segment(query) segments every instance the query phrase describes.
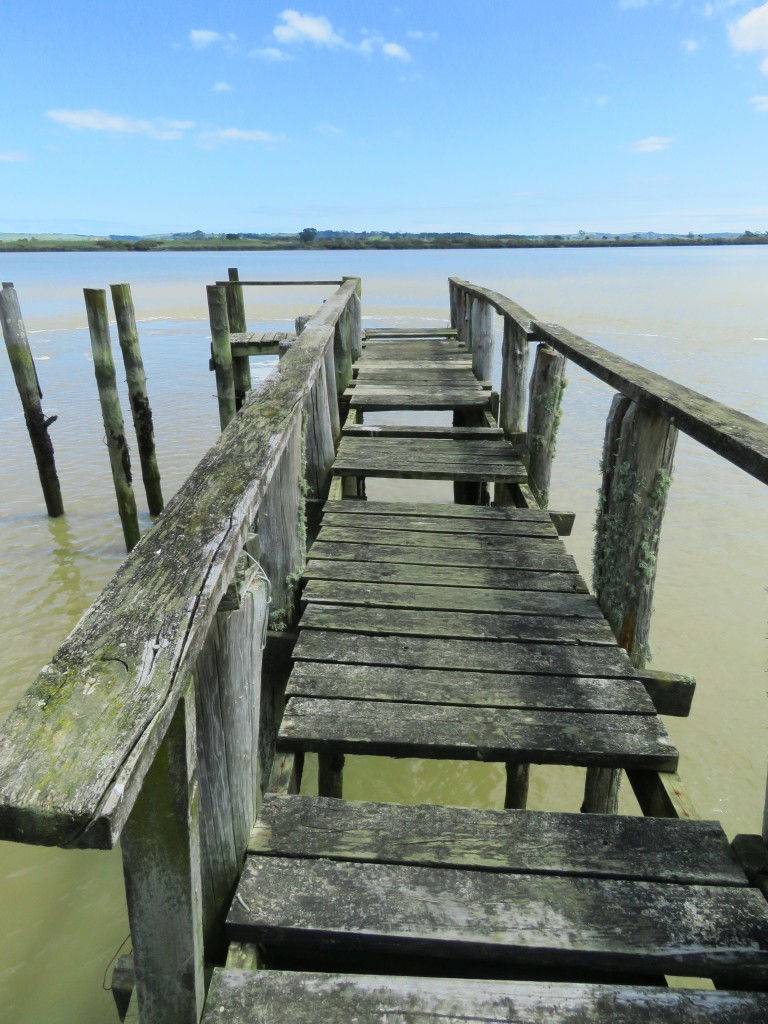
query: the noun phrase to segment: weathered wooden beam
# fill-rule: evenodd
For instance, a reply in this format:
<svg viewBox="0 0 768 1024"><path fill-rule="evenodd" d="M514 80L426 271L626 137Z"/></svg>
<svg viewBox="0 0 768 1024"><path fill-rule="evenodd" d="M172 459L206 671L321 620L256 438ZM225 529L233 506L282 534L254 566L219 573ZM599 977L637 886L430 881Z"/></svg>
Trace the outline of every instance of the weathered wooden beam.
<svg viewBox="0 0 768 1024"><path fill-rule="evenodd" d="M335 752L319 752L318 757L318 795L323 797L342 799L343 771L345 759L343 754Z"/></svg>
<svg viewBox="0 0 768 1024"><path fill-rule="evenodd" d="M115 367L112 354L105 291L100 289L84 289L84 293L95 372L113 480L126 547L129 553L139 541L140 533L136 503L133 489L129 449L117 387Z"/></svg>
<svg viewBox="0 0 768 1024"><path fill-rule="evenodd" d="M202 1014L204 999L204 975L200 868L199 797L196 773L195 704L192 684L188 682L178 703L173 719L122 835L122 854L134 960L136 988L141 1024L197 1024Z"/></svg>
<svg viewBox="0 0 768 1024"><path fill-rule="evenodd" d="M491 380L493 368L495 311L492 306L481 299L472 299L470 309L470 328L472 359L472 369L477 379L482 381Z"/></svg>
<svg viewBox="0 0 768 1024"><path fill-rule="evenodd" d="M663 417L651 413L622 395L616 395L613 401L607 422L602 461L603 472L594 545L593 585L597 599L621 646L626 650L636 668L644 668L649 656L648 641L661 525L666 504L678 431ZM588 773L583 810L616 813L621 773L596 770Z"/></svg>
<svg viewBox="0 0 768 1024"><path fill-rule="evenodd" d="M512 317L505 316L502 355L502 375L500 395L499 424L508 438L524 431L527 388L528 382L528 358L530 338L529 332Z"/></svg>
<svg viewBox="0 0 768 1024"><path fill-rule="evenodd" d="M53 518L63 515L64 509L59 480L55 465L53 445L48 432L51 425L58 417L46 418L41 405L42 395L16 292L12 284L4 282L0 295L0 316L4 338L33 449L48 515Z"/></svg>
<svg viewBox="0 0 768 1024"><path fill-rule="evenodd" d="M349 302L350 344L351 356L353 363L358 361L362 354L362 308L361 304L362 286L362 281L360 277L344 277L342 282L355 281L355 290Z"/></svg>
<svg viewBox="0 0 768 1024"><path fill-rule="evenodd" d="M660 772L637 770L628 770L627 775L636 798L645 816L698 820L699 816L685 790L680 777L676 772Z"/></svg>
<svg viewBox="0 0 768 1024"><path fill-rule="evenodd" d="M538 499L541 506L546 508L548 504L552 464L554 459L560 418L562 393L565 386L565 358L546 345L538 345L530 384L530 389L527 437L529 460L528 470L531 487Z"/></svg>
<svg viewBox="0 0 768 1024"><path fill-rule="evenodd" d="M247 329L242 285L239 282L238 268L228 268L228 275L230 283L226 288L227 309L230 333L245 333ZM247 354L237 354L232 350L232 359L236 405L237 409L241 408L247 394L251 389L252 385L249 359Z"/></svg>
<svg viewBox="0 0 768 1024"><path fill-rule="evenodd" d="M147 392L146 380L130 287L128 284L112 284L110 288L115 310L119 341L126 373L130 404L137 441L143 481L151 515L159 515L164 506L155 446L153 420Z"/></svg>
<svg viewBox="0 0 768 1024"><path fill-rule="evenodd" d="M185 681L200 652L221 599L227 589L266 490L298 423L306 393L313 385L332 339L334 326L354 287L346 284L319 309L296 344L264 384L251 394L243 409L175 495L148 534L123 565L8 718L0 733L0 838L49 845L109 848L115 844L172 718Z"/></svg>
<svg viewBox="0 0 768 1024"><path fill-rule="evenodd" d="M217 393L221 430L225 429L237 412L235 386L225 288L221 286L207 286L207 295L211 336L211 347L217 386Z"/></svg>

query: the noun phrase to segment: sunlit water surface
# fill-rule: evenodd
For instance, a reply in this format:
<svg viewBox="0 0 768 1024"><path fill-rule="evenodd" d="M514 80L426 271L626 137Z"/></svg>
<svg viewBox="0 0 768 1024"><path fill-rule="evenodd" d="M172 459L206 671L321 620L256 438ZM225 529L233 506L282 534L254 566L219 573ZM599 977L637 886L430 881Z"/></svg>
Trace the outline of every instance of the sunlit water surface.
<svg viewBox="0 0 768 1024"><path fill-rule="evenodd" d="M0 357L0 636L0 719L8 712L114 571L124 554L101 424L81 289L126 281L132 285L147 372L166 500L181 483L219 432L214 383L209 372L205 287L236 263L243 278L300 279L363 276L364 324L434 325L447 321L447 276L457 275L504 292L543 320L560 322L607 347L764 420L768 417L768 247L722 247L707 249L217 254L28 254L2 258L1 277L17 287L49 414L59 414L52 430L67 516L55 523L47 519L9 365ZM701 816L720 818L729 833L759 831L765 790L768 548L766 488L682 436L663 530L651 640L655 667L696 675L698 686L691 718L667 722L673 739L683 752L680 773ZM119 854L64 852L0 844L0 1019L28 1024L93 1024L117 1019L101 981L113 954L127 934ZM571 366L551 495L551 507L576 510L576 527L567 544L589 579L599 456L611 391ZM345 782L349 797L498 807L503 795L503 775L496 766L350 760ZM329 287L251 288L246 294L249 329L286 329L296 313L312 311L331 291ZM533 771L532 806L577 810L584 774L575 769L538 768ZM387 496L447 498L447 485L404 484L386 485ZM274 359L252 360L254 382L268 374ZM381 482L369 485L370 497L385 493ZM144 505L142 530L151 523Z"/></svg>

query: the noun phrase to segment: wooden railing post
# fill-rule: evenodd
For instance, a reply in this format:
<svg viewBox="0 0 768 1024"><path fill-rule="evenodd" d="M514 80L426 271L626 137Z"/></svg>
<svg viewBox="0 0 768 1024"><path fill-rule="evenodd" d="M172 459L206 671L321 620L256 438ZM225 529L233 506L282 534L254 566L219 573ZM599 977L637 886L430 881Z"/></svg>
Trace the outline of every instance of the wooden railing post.
<svg viewBox="0 0 768 1024"><path fill-rule="evenodd" d="M244 304L243 288L239 281L238 268L228 268L228 278L233 284L226 286L227 308L229 327L230 333L245 333L247 329ZM242 407L245 397L252 387L249 356L243 355L232 357L236 407L238 410Z"/></svg>
<svg viewBox="0 0 768 1024"><path fill-rule="evenodd" d="M155 446L153 420L146 387L146 376L143 363L131 292L129 284L112 284L110 288L116 317L119 341L125 366L131 411L136 435L143 480L150 514L159 515L164 506Z"/></svg>
<svg viewBox="0 0 768 1024"><path fill-rule="evenodd" d="M541 506L547 508L552 465L556 448L556 440L560 416L562 392L565 386L565 357L545 344L538 344L535 362L530 384L527 441L529 456L529 477L531 486Z"/></svg>
<svg viewBox="0 0 768 1024"><path fill-rule="evenodd" d="M207 288L212 354L215 371L221 430L224 430L237 412L234 377L226 294L224 286L210 285Z"/></svg>
<svg viewBox="0 0 768 1024"><path fill-rule="evenodd" d="M500 396L499 424L504 431L506 437L522 432L525 427L525 415L528 378L528 355L530 342L528 332L509 316L505 316L502 355L502 372Z"/></svg>
<svg viewBox="0 0 768 1024"><path fill-rule="evenodd" d="M347 306L336 323L334 335L334 354L337 393L340 397L352 381L353 374L353 363L351 341L349 306Z"/></svg>
<svg viewBox="0 0 768 1024"><path fill-rule="evenodd" d="M197 749L200 790L201 862L205 956L207 962L223 962L226 950L223 922L241 871L250 832L258 808L263 778L260 718L262 648L269 613L268 586L254 562L244 554L239 563L235 581L219 609L194 668L197 715Z"/></svg>
<svg viewBox="0 0 768 1024"><path fill-rule="evenodd" d="M457 284L456 289L456 329L459 342L464 343L469 351L472 343L470 325L470 316L471 296Z"/></svg>
<svg viewBox="0 0 768 1024"><path fill-rule="evenodd" d="M128 910L134 954L136 989L141 1024L197 1024L203 1012L204 982L199 822L199 800L196 771L195 701L191 680L178 704L177 710L122 834L122 850Z"/></svg>
<svg viewBox="0 0 768 1024"><path fill-rule="evenodd" d="M362 318L361 295L362 283L361 278L343 277L343 282L350 280L356 281L355 291L348 304L350 332L350 344L351 356L353 363L358 361L362 354Z"/></svg>
<svg viewBox="0 0 768 1024"><path fill-rule="evenodd" d="M16 384L22 404L26 423L33 449L48 515L53 518L63 515L64 509L59 480L55 465L53 445L47 430L57 417L46 418L42 409L40 387L23 320L16 291L11 283L5 281L0 292L0 316L4 338Z"/></svg>
<svg viewBox="0 0 768 1024"><path fill-rule="evenodd" d="M471 301L470 324L470 329L472 356L472 368L476 378L482 381L491 381L493 365L495 312L491 305L483 300L475 298Z"/></svg>
<svg viewBox="0 0 768 1024"><path fill-rule="evenodd" d="M648 641L661 525L666 505L678 430L667 418L648 411L622 395L615 395L607 421L602 461L602 480L594 543L593 588L599 603L617 638L637 668L643 668L649 657ZM616 812L621 772L609 769L588 770L584 811Z"/></svg>

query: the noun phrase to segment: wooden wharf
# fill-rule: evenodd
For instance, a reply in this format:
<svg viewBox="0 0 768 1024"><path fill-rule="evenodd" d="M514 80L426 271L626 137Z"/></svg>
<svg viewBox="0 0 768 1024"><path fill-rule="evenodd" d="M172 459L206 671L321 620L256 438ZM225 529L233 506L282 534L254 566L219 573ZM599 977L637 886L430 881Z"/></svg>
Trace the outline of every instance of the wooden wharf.
<svg viewBox="0 0 768 1024"><path fill-rule="evenodd" d="M346 277L317 313L277 340L282 357L273 376L249 395L245 362L263 341L245 332L237 274L208 290L223 434L12 714L0 745L0 836L23 842L102 849L121 842L134 953L119 962L112 983L118 1005L145 1024L327 1024L603 1022L613 1024L763 1024L768 1018L768 858L765 832L729 841L718 822L698 820L677 773L678 757L662 717L690 713L694 681L645 667L655 558L678 427L762 480L768 481L768 427L532 317L500 294L452 278L450 328L362 329L359 279ZM563 543L574 516L546 508L565 359L572 359L618 389L607 423L593 596ZM497 762L507 769L504 807L489 809L351 801L343 796L347 755ZM527 809L530 764L569 765L587 769L581 813ZM368 500L365 483L376 478L449 481L454 502ZM491 386L495 314L505 322L501 393ZM618 814L617 791L625 773L643 815ZM317 793L301 788L306 757L317 757ZM451 412L452 424L423 423L422 412ZM527 354L537 345L526 420ZM402 413L394 424L370 422L381 411Z"/></svg>

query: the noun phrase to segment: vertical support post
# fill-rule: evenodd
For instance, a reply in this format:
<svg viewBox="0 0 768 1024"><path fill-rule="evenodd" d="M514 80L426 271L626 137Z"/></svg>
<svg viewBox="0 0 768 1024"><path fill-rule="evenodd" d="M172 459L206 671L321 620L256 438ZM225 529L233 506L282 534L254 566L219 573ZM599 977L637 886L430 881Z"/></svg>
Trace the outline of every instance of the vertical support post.
<svg viewBox="0 0 768 1024"><path fill-rule="evenodd" d="M492 376L494 345L495 310L490 304L481 299L475 298L471 302L470 323L471 346L472 352L472 367L475 377L481 381L490 381Z"/></svg>
<svg viewBox="0 0 768 1024"><path fill-rule="evenodd" d="M506 767L506 784L504 808L526 809L530 775L530 765L517 762L507 762Z"/></svg>
<svg viewBox="0 0 768 1024"><path fill-rule="evenodd" d="M217 392L221 429L224 430L237 412L226 295L224 286L208 285L207 294L212 343L212 354L217 386Z"/></svg>
<svg viewBox="0 0 768 1024"><path fill-rule="evenodd" d="M126 373L130 404L137 441L143 481L150 513L158 516L164 507L154 440L153 418L146 387L146 380L130 287L128 284L112 284L110 288L117 321L118 335Z"/></svg>
<svg viewBox="0 0 768 1024"><path fill-rule="evenodd" d="M269 612L266 582L250 569L252 563L244 556L238 565L235 582L216 616L194 668L197 717L197 749L200 796L201 868L205 961L223 962L226 949L224 926L227 909L241 872L251 827L256 815L262 784L260 741L262 642Z"/></svg>
<svg viewBox="0 0 768 1024"><path fill-rule="evenodd" d="M643 668L649 657L648 641L661 526L666 505L678 432L668 419L645 410L624 396L615 395L607 421L602 462L603 474L594 545L593 586L597 599L617 638L637 668ZM606 769L590 769L587 774L584 810L615 812L621 772Z"/></svg>
<svg viewBox="0 0 768 1024"><path fill-rule="evenodd" d="M63 515L64 509L59 480L55 464L53 445L47 430L56 419L56 415L46 419L41 404L42 395L16 292L12 284L4 283L0 292L0 316L3 334L17 388L21 401L49 517L53 518Z"/></svg>
<svg viewBox="0 0 768 1024"><path fill-rule="evenodd" d="M471 298L459 285L455 285L456 326L458 341L466 346L471 351L472 342L469 317Z"/></svg>
<svg viewBox="0 0 768 1024"><path fill-rule="evenodd" d="M449 301L450 323L451 328L456 329L458 321L457 306L457 287L453 278L449 278L448 286L449 288Z"/></svg>
<svg viewBox="0 0 768 1024"><path fill-rule="evenodd" d="M195 701L191 680L186 686L166 736L147 775L141 792L123 832L121 841L128 910L134 954L139 1013L142 1024L197 1024L203 1012L204 985L197 778L196 774Z"/></svg>
<svg viewBox="0 0 768 1024"><path fill-rule="evenodd" d="M362 280L358 277L342 277L344 282L351 280L356 281L355 292L348 305L350 332L350 347L352 362L356 362L362 357L362 313L361 298Z"/></svg>
<svg viewBox="0 0 768 1024"><path fill-rule="evenodd" d="M233 333L243 333L247 331L244 305L243 288L239 281L238 268L228 268L228 280L233 283L226 287L227 307L229 330ZM236 405L237 411L241 408L248 392L252 387L249 356L245 355L239 355L232 358Z"/></svg>
<svg viewBox="0 0 768 1024"><path fill-rule="evenodd" d="M529 453L529 478L532 489L542 507L547 508L552 464L555 455L557 431L559 426L562 392L565 386L565 357L546 344L538 344L530 385L527 444Z"/></svg>
<svg viewBox="0 0 768 1024"><path fill-rule="evenodd" d="M336 322L334 334L334 353L337 391L338 395L342 395L351 382L353 376L349 306L347 306Z"/></svg>
<svg viewBox="0 0 768 1024"><path fill-rule="evenodd" d="M140 536L136 503L132 483L130 457L117 387L115 368L111 347L106 298L106 292L101 289L84 289L84 295L94 363L94 367L118 508L127 549L129 553L139 540Z"/></svg>
<svg viewBox="0 0 768 1024"><path fill-rule="evenodd" d="M315 381L304 402L303 415L305 446L305 484L308 497L315 499L326 499L332 476L332 468L335 457L335 447L329 402L328 390L325 379L326 369L324 360L320 366Z"/></svg>
<svg viewBox="0 0 768 1024"><path fill-rule="evenodd" d="M344 755L339 753L322 753L318 753L318 796L342 799L343 771L345 759Z"/></svg>
<svg viewBox="0 0 768 1024"><path fill-rule="evenodd" d="M502 355L502 374L500 396L499 424L504 431L506 437L524 431L529 347L528 332L509 316L505 316Z"/></svg>

